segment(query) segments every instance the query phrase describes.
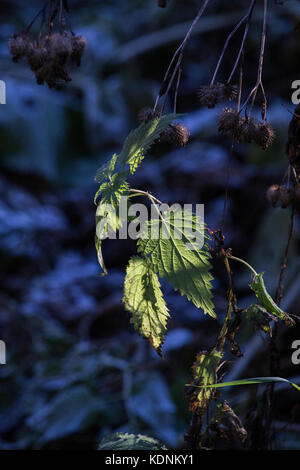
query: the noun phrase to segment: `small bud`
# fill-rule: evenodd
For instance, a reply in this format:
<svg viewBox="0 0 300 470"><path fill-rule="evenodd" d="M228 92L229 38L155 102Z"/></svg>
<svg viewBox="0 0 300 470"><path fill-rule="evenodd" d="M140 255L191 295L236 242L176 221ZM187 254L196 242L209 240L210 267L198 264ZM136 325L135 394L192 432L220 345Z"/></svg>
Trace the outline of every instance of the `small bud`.
<svg viewBox="0 0 300 470"><path fill-rule="evenodd" d="M277 184L273 184L273 185L269 187L266 193L266 198L270 204L272 204L273 207L277 207L279 203L280 195L280 186Z"/></svg>

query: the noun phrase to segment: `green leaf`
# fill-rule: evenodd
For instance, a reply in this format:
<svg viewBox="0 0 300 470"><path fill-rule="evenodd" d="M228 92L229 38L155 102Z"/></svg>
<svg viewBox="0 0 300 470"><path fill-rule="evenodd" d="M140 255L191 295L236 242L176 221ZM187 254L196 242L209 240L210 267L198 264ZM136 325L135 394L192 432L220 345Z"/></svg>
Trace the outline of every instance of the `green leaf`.
<svg viewBox="0 0 300 470"><path fill-rule="evenodd" d="M142 124L130 133L126 139L120 156L120 163L124 166L129 164L130 172L132 175L136 170L144 158L148 150L155 140L157 140L161 134L166 128L178 115L174 114L170 114L152 120L147 123Z"/></svg>
<svg viewBox="0 0 300 470"><path fill-rule="evenodd" d="M99 263L105 275L108 273L104 263L102 251L102 242L110 232L116 234L121 222L119 218L118 210L121 197L127 195L129 188L129 186L124 175L119 173L115 173L110 180L110 181L102 183L95 197L95 202L100 195L101 199L97 207L96 216L96 234L95 245Z"/></svg>
<svg viewBox="0 0 300 470"><path fill-rule="evenodd" d="M269 324L272 320L277 322L278 318L268 312L265 308L260 305L256 304L252 304L247 308L246 315L246 319L254 324L256 328L260 329L271 337L272 337L272 326Z"/></svg>
<svg viewBox="0 0 300 470"><path fill-rule="evenodd" d="M155 350L160 354L161 352L161 345L164 340L167 328L167 324L169 317L169 313L162 295L160 284L157 275L152 270L149 261L136 256L131 259L128 266L124 286L124 293L123 302L126 310L132 314L131 322L138 331L146 338L147 338Z"/></svg>
<svg viewBox="0 0 300 470"><path fill-rule="evenodd" d="M101 202L108 204L110 204L115 207L119 207L118 206L121 196L125 196L128 192L129 188L129 185L124 174L120 173L116 173L111 177L110 181L102 183L97 192L95 196L94 202L97 203L98 196L101 196Z"/></svg>
<svg viewBox="0 0 300 470"><path fill-rule="evenodd" d="M219 388L231 386L245 385L254 384L273 383L276 382L284 382L289 384L295 388L299 391L300 391L300 386L294 383L287 379L279 377L256 377L254 378L249 378L227 382L218 383L210 384L206 384L199 387L202 388ZM186 385L189 386L191 385Z"/></svg>
<svg viewBox="0 0 300 470"><path fill-rule="evenodd" d="M146 228L146 233L141 235L141 237L138 241L138 251L145 256L149 255L151 261L153 272L159 272L160 277L165 277L168 283L172 284L176 290L193 302L197 308L202 308L205 314L208 313L211 317L216 317L214 310L214 305L212 301L211 284L213 277L210 273L211 265L209 261L210 257L209 248L207 244L208 235L204 229L204 223L190 211L184 210L177 206L174 211L166 211L157 219L153 218L148 224ZM201 249L196 245L194 236L190 231L191 229L196 230L196 234L200 237L203 230L204 232L204 244ZM152 233L156 233L155 238Z"/></svg>
<svg viewBox="0 0 300 470"><path fill-rule="evenodd" d="M95 181L101 183L106 180L109 179L115 170L117 162L118 156L117 154L114 154L111 159L111 160L102 165L96 172Z"/></svg>
<svg viewBox="0 0 300 470"><path fill-rule="evenodd" d="M268 292L264 283L263 276L264 273L259 273L261 274L254 275L252 282L250 283L250 287L254 292L257 298L260 300L267 311L285 321L287 325L291 326L295 323L293 319L276 304Z"/></svg>
<svg viewBox="0 0 300 470"><path fill-rule="evenodd" d="M189 397L191 411L194 412L197 410L205 410L207 406L212 394L211 390L204 388L208 388L217 381L217 369L223 354L215 350L209 352L203 351L196 356L196 360L192 368L193 372L193 377L191 383L186 387L189 387L187 393Z"/></svg>
<svg viewBox="0 0 300 470"><path fill-rule="evenodd" d="M104 262L102 251L102 240L95 236L95 246L97 254L98 261L103 271L103 275L107 275L108 273L107 269Z"/></svg>
<svg viewBox="0 0 300 470"><path fill-rule="evenodd" d="M138 434L138 435L131 434L125 433L117 433L104 437L101 441L98 450L115 450L113 451L122 450L160 450L167 450L167 448L159 441L151 437L146 436Z"/></svg>

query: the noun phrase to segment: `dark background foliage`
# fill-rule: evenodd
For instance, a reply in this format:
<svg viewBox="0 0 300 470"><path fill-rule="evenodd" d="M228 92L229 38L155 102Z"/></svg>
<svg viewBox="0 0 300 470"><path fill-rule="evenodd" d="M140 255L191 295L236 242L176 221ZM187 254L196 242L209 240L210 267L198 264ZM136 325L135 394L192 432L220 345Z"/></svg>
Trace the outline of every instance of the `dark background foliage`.
<svg viewBox="0 0 300 470"><path fill-rule="evenodd" d="M0 367L0 449L94 449L102 436L114 431L141 432L159 438L172 447L180 447L189 421L188 405L183 395L195 354L213 345L226 308L227 277L221 263L215 262L214 299L219 320L208 319L189 302L164 284L166 298L172 317L161 360L134 330L121 304L123 278L127 261L135 251L134 241L107 241L103 249L110 275L100 278L94 246L94 213L93 196L97 188L93 180L97 168L120 147L129 130L136 126L138 110L153 103L168 62L195 15L200 2L192 0L172 0L166 9L158 8L156 0L102 1L70 0L72 26L76 33L86 35L88 46L81 68L73 70L71 83L55 91L36 85L32 73L23 63L12 63L7 47L9 37L26 26L40 7L41 1L1 0L0 77L7 84L7 104L0 107L1 182L0 213L0 263L2 278L0 296L0 337L7 343L7 365ZM291 82L300 78L299 63L300 3L292 0L280 5L270 2L269 21L264 77L269 103L268 117L278 134L275 143L265 152L252 145L237 145L232 156L229 205L225 228L226 245L253 264L257 271L265 271L267 284L273 295L277 283L283 249L286 241L290 214L288 210L270 208L265 201L265 190L271 184L280 181L287 167L284 151L291 108ZM210 5L186 51L177 111L187 113L182 121L191 129L191 143L184 149L156 145L134 178L135 186L152 191L160 200L187 203L205 203L207 224L217 229L222 217L230 141L217 133L216 119L221 107L210 111L199 107L195 94L200 85L208 83L227 34L248 6L247 0L226 2L215 0ZM245 323L237 336L244 356L239 360L228 352L226 357L231 363L226 379L269 375L269 338ZM299 449L300 409L298 391L276 385L273 415L274 449ZM247 447L258 448L263 387L250 386L222 392L249 431ZM286 275L283 307L292 313L299 313L299 223L297 219ZM245 83L249 91L255 82L261 32L261 4L253 18L245 55ZM291 363L291 345L300 335L298 326L293 329L279 328L278 347L281 360L281 375L299 382L299 367ZM244 307L252 300L248 287L249 274L235 265L234 276L239 306ZM233 54L238 50L240 39L238 35L225 59L219 79L223 81L231 70Z"/></svg>

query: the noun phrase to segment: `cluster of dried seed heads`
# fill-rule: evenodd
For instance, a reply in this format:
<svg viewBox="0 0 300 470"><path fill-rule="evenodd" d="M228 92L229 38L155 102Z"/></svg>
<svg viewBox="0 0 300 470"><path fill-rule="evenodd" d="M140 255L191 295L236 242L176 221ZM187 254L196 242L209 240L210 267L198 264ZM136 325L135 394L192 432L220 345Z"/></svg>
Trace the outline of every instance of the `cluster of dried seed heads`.
<svg viewBox="0 0 300 470"><path fill-rule="evenodd" d="M63 32L65 33L51 33L45 36L41 37L39 41L34 41L25 33L16 34L9 40L9 49L15 63L25 57L31 69L34 73L38 84L42 85L46 82L50 88L71 80L69 73L70 64L74 63L78 66L80 66L82 56L86 45L86 41L84 37L75 35L71 33Z"/></svg>
<svg viewBox="0 0 300 470"><path fill-rule="evenodd" d="M234 140L241 143L245 142L249 143L254 142L264 150L268 148L274 139L274 132L271 126L268 122L262 122L242 116L238 111L231 108L225 108L222 112L219 121L219 132L220 132L228 136Z"/></svg>
<svg viewBox="0 0 300 470"><path fill-rule="evenodd" d="M266 193L266 197L268 202L274 207L279 207L286 208L290 205L295 202L300 203L300 183L297 183L294 187L290 187L286 185L282 185L274 184L269 187Z"/></svg>
<svg viewBox="0 0 300 470"><path fill-rule="evenodd" d="M186 146L189 140L190 134L189 130L183 125L179 123L175 123L167 126L167 127L161 135L160 142L171 143L177 146ZM160 116L160 113L150 108L142 109L139 113L138 118L140 123L146 123Z"/></svg>
<svg viewBox="0 0 300 470"><path fill-rule="evenodd" d="M234 100L237 96L237 86L229 84L215 83L216 84L201 87L198 92L198 97L201 105L210 108L214 108L218 103L226 101L230 101Z"/></svg>

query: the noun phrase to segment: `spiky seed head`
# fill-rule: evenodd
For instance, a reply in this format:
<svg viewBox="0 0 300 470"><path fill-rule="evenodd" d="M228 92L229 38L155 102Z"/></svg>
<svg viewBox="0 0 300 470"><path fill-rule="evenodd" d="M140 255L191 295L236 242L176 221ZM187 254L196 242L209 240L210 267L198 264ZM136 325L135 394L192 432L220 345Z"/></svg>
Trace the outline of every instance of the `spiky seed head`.
<svg viewBox="0 0 300 470"><path fill-rule="evenodd" d="M280 194L280 198L281 206L282 208L286 208L293 202L294 198L294 190L286 186L282 185L279 190Z"/></svg>
<svg viewBox="0 0 300 470"><path fill-rule="evenodd" d="M232 101L232 100L236 99L238 91L238 87L235 85L228 84L224 84L222 87L222 90L221 90L223 97L224 100Z"/></svg>
<svg viewBox="0 0 300 470"><path fill-rule="evenodd" d="M240 115L238 111L231 108L225 108L222 112L219 119L219 126L218 131L234 139L239 141L241 134L241 127L244 121L244 120Z"/></svg>
<svg viewBox="0 0 300 470"><path fill-rule="evenodd" d="M244 142L251 143L255 138L257 131L258 122L252 119L246 118L244 118L246 119L242 119L240 127L240 133L239 140L240 142Z"/></svg>
<svg viewBox="0 0 300 470"><path fill-rule="evenodd" d="M198 92L198 98L200 102L201 105L210 108L214 108L221 100L221 88L219 83L211 85L205 86L200 87L200 88Z"/></svg>
<svg viewBox="0 0 300 470"><path fill-rule="evenodd" d="M271 125L270 124L266 122L261 122L257 127L257 129L254 140L262 149L266 150L272 143L274 139L275 135Z"/></svg>
<svg viewBox="0 0 300 470"><path fill-rule="evenodd" d="M171 143L177 146L182 146L180 147L186 146L189 140L190 134L189 130L183 125L181 124L170 124L166 129L162 135L161 141L162 140Z"/></svg>
<svg viewBox="0 0 300 470"><path fill-rule="evenodd" d="M268 189L266 193L266 198L269 203L274 207L277 207L279 203L280 197L280 186L277 184L272 184Z"/></svg>

